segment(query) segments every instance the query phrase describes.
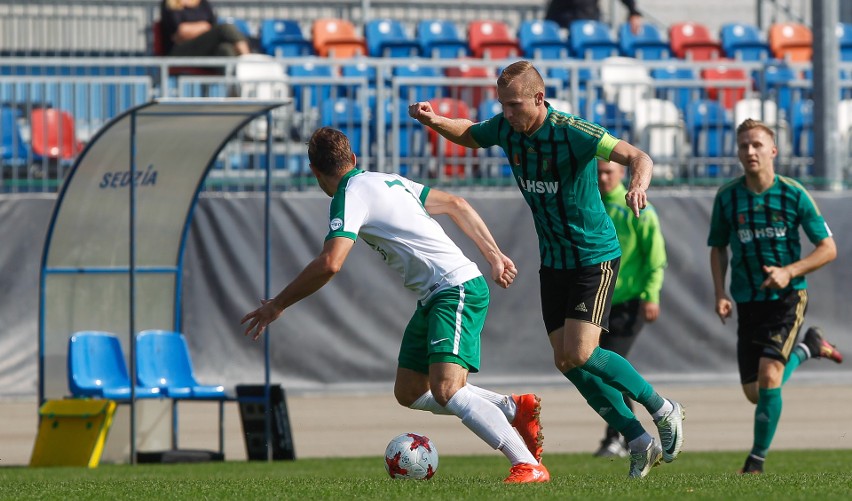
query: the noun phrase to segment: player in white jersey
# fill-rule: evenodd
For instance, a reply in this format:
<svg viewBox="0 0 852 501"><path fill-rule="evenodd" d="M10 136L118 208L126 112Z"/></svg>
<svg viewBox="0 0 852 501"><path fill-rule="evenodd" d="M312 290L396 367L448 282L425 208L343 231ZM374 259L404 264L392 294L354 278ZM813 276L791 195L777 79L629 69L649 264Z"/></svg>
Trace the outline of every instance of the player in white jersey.
<svg viewBox="0 0 852 501"><path fill-rule="evenodd" d="M517 272L514 263L501 252L481 217L463 198L429 188L397 175L363 171L356 168L356 158L345 135L335 129L321 128L313 134L308 145L310 167L322 190L332 198L328 233L321 253L288 285L276 296L245 316L241 322L248 323L245 333L257 340L265 328L289 307L323 287L341 268L356 240L360 237L403 277L403 284L418 295L417 307L405 331L401 345L394 391L397 401L404 406L437 414L452 414L490 446L501 451L512 464L506 483L549 482L549 473L541 462L542 442L539 399L534 395L502 395L467 383L467 373L479 371L480 339L489 301L489 289L477 266L452 242L432 215L447 214L475 244L490 264L492 280L505 289L512 284Z"/></svg>

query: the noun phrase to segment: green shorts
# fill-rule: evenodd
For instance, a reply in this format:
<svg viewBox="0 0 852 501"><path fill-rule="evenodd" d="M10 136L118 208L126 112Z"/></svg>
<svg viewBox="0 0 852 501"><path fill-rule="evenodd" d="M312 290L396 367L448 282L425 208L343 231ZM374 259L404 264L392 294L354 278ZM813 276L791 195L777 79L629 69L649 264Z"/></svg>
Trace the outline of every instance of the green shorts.
<svg viewBox="0 0 852 501"><path fill-rule="evenodd" d="M485 322L489 301L489 288L484 278L480 276L457 286L446 289L437 293L425 304L420 303L405 330L401 345L398 359L399 367L408 369L428 375L430 364L441 362L456 363L473 373L478 372L480 363L480 336Z"/></svg>

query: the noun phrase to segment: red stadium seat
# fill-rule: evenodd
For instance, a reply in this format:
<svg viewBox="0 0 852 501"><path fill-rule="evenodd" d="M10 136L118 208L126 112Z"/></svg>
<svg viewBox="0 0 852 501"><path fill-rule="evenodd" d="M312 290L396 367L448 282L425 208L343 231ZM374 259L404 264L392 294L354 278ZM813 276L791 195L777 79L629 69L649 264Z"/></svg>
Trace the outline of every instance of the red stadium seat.
<svg viewBox="0 0 852 501"><path fill-rule="evenodd" d="M439 157L444 157L449 162L453 162L444 165L444 172L446 176L453 177L464 177L464 165L458 163L458 157L463 157L469 155L474 154L474 151L445 139L432 129L427 130L432 155ZM437 114L451 118L461 118L470 119L471 115L468 107L466 103L460 100L449 98L439 98L429 101L433 109Z"/></svg>
<svg viewBox="0 0 852 501"><path fill-rule="evenodd" d="M58 160L72 160L83 148L83 144L76 139L76 134L74 120L70 113L53 108L37 108L32 111L31 118L31 130L32 148L35 155Z"/></svg>
<svg viewBox="0 0 852 501"><path fill-rule="evenodd" d="M719 57L722 51L719 43L713 37L709 29L703 24L692 22L686 22L682 23L676 23L670 26L669 35L670 42L673 54L678 58L700 61L715 59Z"/></svg>
<svg viewBox="0 0 852 501"><path fill-rule="evenodd" d="M507 24L499 21L478 20L468 23L468 35L470 50L475 58L502 59L519 56L521 52L517 42Z"/></svg>
<svg viewBox="0 0 852 501"><path fill-rule="evenodd" d="M475 60L459 60L457 66L448 67L445 71L446 77L452 78L487 79L492 85L485 87L478 85L459 85L453 84L448 86L450 98L458 99L467 103L473 108L478 108L481 102L485 99L496 98L496 77L492 68L481 66L475 66Z"/></svg>
<svg viewBox="0 0 852 501"><path fill-rule="evenodd" d="M701 78L707 82L707 95L710 100L715 100L721 102L725 109L731 110L737 101L743 99L747 88L751 85L751 81L744 69L731 67L721 64L718 67L701 69ZM722 87L714 86L712 81L723 80L729 81L733 80L742 81L742 86L730 86ZM719 62L734 62L731 60L723 60Z"/></svg>

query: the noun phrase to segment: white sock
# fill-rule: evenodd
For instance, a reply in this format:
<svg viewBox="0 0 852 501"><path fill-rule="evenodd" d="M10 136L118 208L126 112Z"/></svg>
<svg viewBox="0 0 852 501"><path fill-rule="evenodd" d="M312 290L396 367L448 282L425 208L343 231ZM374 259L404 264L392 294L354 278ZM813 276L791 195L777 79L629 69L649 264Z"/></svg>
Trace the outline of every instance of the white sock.
<svg viewBox="0 0 852 501"><path fill-rule="evenodd" d="M515 401L511 396L498 393L468 383L466 387L475 394L495 405L502 411L509 423L511 423L514 419L516 414L517 408Z"/></svg>
<svg viewBox="0 0 852 501"><path fill-rule="evenodd" d="M453 415L453 413L438 403L430 391L427 391L412 404L409 408L417 410L422 410L430 412L437 415Z"/></svg>
<svg viewBox="0 0 852 501"><path fill-rule="evenodd" d="M447 403L446 408L461 419L463 424L491 447L500 450L510 461L514 465L521 463L538 464L518 434L511 426L500 411L490 402L471 391L466 387L461 387Z"/></svg>
<svg viewBox="0 0 852 501"><path fill-rule="evenodd" d="M652 441L652 437L646 432L639 437L629 442L628 443L628 448L631 453L640 452L646 451L650 445Z"/></svg>
<svg viewBox="0 0 852 501"><path fill-rule="evenodd" d="M656 412L652 413L652 416L655 421L659 419L673 411L674 407L671 401L667 399L663 399L664 401L663 405Z"/></svg>

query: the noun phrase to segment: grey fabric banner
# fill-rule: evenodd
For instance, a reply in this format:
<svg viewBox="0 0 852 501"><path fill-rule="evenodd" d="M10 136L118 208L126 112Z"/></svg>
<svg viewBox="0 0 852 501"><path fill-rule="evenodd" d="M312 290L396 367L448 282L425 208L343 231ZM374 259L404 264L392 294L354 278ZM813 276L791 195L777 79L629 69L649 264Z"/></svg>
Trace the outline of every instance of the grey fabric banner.
<svg viewBox="0 0 852 501"><path fill-rule="evenodd" d="M271 381L293 390L362 390L390 386L394 378L399 341L417 298L402 287L401 281L368 246L358 242L344 268L324 289L286 311L270 330ZM202 197L196 210L185 257L183 323L198 378L205 383L240 384L264 381L264 340L254 342L242 335L241 316L255 308L264 296L263 196L259 195L225 195ZM651 381L679 382L723 380L736 383L735 318L723 326L715 315L706 242L713 191L654 191L652 195L666 238L669 263L662 292L660 320L645 327L629 359ZM565 382L555 369L540 313L537 242L529 211L517 191L499 192L459 192L481 213L504 252L514 260L521 274L508 291L492 285L491 305L484 335L481 373L471 378L479 384L535 385ZM37 370L38 269L53 199L26 197L0 197L0 297L0 398L32 397L36 394ZM809 277L810 302L806 325L819 324L841 349L852 350L852 308L848 307L852 237L852 200L846 194L814 193L837 241L838 260ZM279 194L272 200L270 295L274 295L320 251L326 231L329 198L318 192ZM852 381L852 371L827 363L807 363L795 377ZM441 218L442 225L488 277L489 268L477 249L448 218Z"/></svg>

